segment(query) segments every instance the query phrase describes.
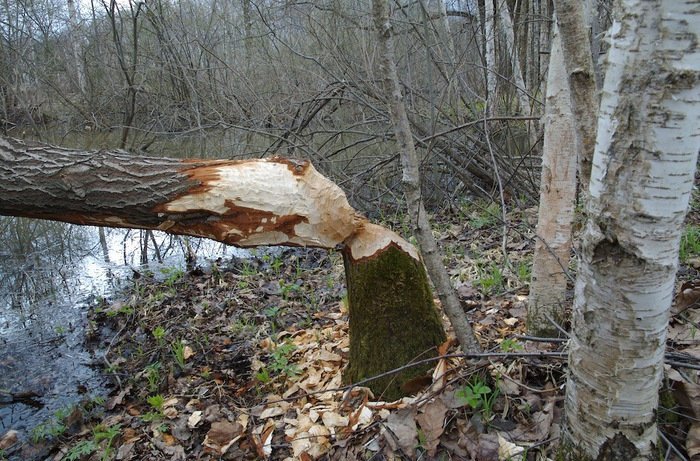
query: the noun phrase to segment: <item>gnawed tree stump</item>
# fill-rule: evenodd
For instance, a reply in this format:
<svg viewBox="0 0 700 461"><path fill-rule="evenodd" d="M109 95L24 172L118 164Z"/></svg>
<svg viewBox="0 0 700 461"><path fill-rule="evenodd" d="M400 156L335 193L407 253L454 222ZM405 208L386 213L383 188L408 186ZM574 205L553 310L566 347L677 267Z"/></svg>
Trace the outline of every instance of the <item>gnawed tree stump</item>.
<svg viewBox="0 0 700 461"><path fill-rule="evenodd" d="M0 137L0 214L62 221L76 224L161 230L169 233L204 237L240 247L271 245L306 246L341 250L345 261L350 317L350 364L345 373L345 380L352 383L401 366L414 359L435 356L437 345L445 340L445 334L434 304L424 266L416 249L392 231L370 223L350 206L345 195L339 187L316 171L309 162L280 158L253 160L188 160L139 156L119 151L80 151ZM421 366L367 384L375 394L391 399L403 395L402 385L427 371L430 366Z"/></svg>

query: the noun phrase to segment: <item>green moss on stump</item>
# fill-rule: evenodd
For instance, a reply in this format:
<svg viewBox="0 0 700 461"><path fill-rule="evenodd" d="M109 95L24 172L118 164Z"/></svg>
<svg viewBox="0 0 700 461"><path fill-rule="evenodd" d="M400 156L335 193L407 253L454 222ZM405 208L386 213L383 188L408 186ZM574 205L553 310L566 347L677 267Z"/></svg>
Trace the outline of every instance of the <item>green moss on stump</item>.
<svg viewBox="0 0 700 461"><path fill-rule="evenodd" d="M424 266L402 250L392 245L377 255L354 262L348 254L344 254L348 290L350 334L350 363L344 374L344 382L353 383L398 368L414 360L437 356L437 345L445 341L446 337L440 318L436 310ZM374 380L364 386L371 388L376 397L388 400L400 398L406 394L401 387L407 381L425 375L434 364L426 364L410 368L397 374Z"/></svg>

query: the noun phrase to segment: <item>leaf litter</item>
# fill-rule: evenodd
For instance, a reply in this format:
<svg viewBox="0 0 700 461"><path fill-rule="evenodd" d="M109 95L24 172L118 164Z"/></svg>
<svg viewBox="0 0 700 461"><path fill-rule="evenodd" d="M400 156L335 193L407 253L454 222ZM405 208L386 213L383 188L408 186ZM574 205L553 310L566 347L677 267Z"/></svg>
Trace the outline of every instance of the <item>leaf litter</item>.
<svg viewBox="0 0 700 461"><path fill-rule="evenodd" d="M565 341L540 341L525 335L528 272L533 236L527 210L509 215L508 260L504 260L499 224L472 226L468 220L444 217L435 226L456 290L486 354L465 359L453 338L443 344L430 381L416 383L413 395L394 402L378 401L368 388L343 386L342 372L347 363L349 344L342 261L338 255L315 250L289 249L248 260L216 261L209 268L169 274L166 281L142 272L120 299L105 302L93 315L91 340L107 350L104 366L114 379L114 389L104 403L81 412L79 429L59 437L51 460L172 460L197 459L336 460L367 459L546 460L555 458L561 428L565 377ZM700 363L700 339L694 335L700 320L695 273L691 268L684 274L669 332L669 353L675 354L675 365L667 365L659 423L670 448L665 459L700 459L698 370L682 366ZM78 456L76 446L94 440L97 449ZM116 428L116 436L108 440L97 437L98 430Z"/></svg>

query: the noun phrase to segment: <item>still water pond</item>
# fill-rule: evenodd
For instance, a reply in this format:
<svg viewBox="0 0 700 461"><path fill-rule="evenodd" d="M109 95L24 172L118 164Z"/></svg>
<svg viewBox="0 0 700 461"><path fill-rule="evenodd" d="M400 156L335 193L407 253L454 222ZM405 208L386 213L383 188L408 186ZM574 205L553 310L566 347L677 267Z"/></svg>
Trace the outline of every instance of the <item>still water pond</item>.
<svg viewBox="0 0 700 461"><path fill-rule="evenodd" d="M0 236L4 244L0 249L0 436L10 429L18 431L21 440L28 440L37 429L63 410L83 400L106 395L108 382L101 371L103 351L93 350L85 344L88 311L102 299L116 294L122 284L128 283L134 270L143 270L143 244L147 241L148 269L158 275L163 267L185 267L184 257L185 239L156 233L151 236L142 231L114 229L107 230L101 242L97 228L72 226L59 223L0 217ZM246 257L245 251L206 240L190 239L186 242L196 252L199 262L233 256Z"/></svg>

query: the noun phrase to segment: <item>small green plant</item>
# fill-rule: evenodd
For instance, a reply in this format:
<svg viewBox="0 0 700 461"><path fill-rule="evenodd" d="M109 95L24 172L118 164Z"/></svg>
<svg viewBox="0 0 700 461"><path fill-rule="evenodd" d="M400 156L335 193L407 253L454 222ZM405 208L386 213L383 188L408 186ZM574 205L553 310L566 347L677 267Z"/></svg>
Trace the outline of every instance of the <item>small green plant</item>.
<svg viewBox="0 0 700 461"><path fill-rule="evenodd" d="M116 374L119 372L120 366L118 362L113 362L115 363L108 363L106 367L105 366L105 371L110 374Z"/></svg>
<svg viewBox="0 0 700 461"><path fill-rule="evenodd" d="M290 364L289 360L296 349L296 347L292 342L287 342L278 346L277 346L271 355L272 361L269 365L270 369L272 372L284 374L290 377L295 376L300 372L296 365Z"/></svg>
<svg viewBox="0 0 700 461"><path fill-rule="evenodd" d="M283 266L283 262L281 258L278 254L270 264L271 269L272 269L275 274L279 275L281 271L281 267Z"/></svg>
<svg viewBox="0 0 700 461"><path fill-rule="evenodd" d="M276 318L280 312L281 311L281 307L277 306L269 306L263 310L264 315L269 318L272 319Z"/></svg>
<svg viewBox="0 0 700 461"><path fill-rule="evenodd" d="M486 421L490 420L493 414L493 403L498 393L497 391L493 391L481 378L476 377L464 387L458 390L455 394L460 400L473 409L481 411L483 416Z"/></svg>
<svg viewBox="0 0 700 461"><path fill-rule="evenodd" d="M495 264L491 264L487 270L482 269L478 269L479 277L474 283L484 292L491 295L496 294L502 290L504 286L504 277L501 268Z"/></svg>
<svg viewBox="0 0 700 461"><path fill-rule="evenodd" d="M506 338L500 343L500 347L501 351L506 353L511 352L520 351L524 349L523 345L518 342L518 341L511 338Z"/></svg>
<svg viewBox="0 0 700 461"><path fill-rule="evenodd" d="M54 329L55 333L60 336L64 335L66 332L67 331L65 326L61 325L58 325L54 327Z"/></svg>
<svg viewBox="0 0 700 461"><path fill-rule="evenodd" d="M91 439L89 440L83 440L79 442L70 449L66 454L63 459L69 461L76 461L97 451L98 447L97 443Z"/></svg>
<svg viewBox="0 0 700 461"><path fill-rule="evenodd" d="M165 401L164 397L159 394L147 397L147 402L152 409L152 410L142 415L141 414L141 419L146 422L159 421L163 416L162 412Z"/></svg>
<svg viewBox="0 0 700 461"><path fill-rule="evenodd" d="M693 225L688 225L685 230L681 238L679 254L679 258L682 263L686 263L688 259L700 255L700 227Z"/></svg>
<svg viewBox="0 0 700 461"><path fill-rule="evenodd" d="M277 375L284 375L290 378L292 378L299 374L300 371L296 365L290 363L290 359L297 347L292 342L286 342L286 343L279 345L272 351L270 363L256 373L256 379L262 383L266 384L271 381L273 373Z"/></svg>
<svg viewBox="0 0 700 461"><path fill-rule="evenodd" d="M238 317L228 328L234 335L238 335L247 333L255 331L257 328L254 322L251 318L247 317Z"/></svg>
<svg viewBox="0 0 700 461"><path fill-rule="evenodd" d="M176 363L180 369L185 369L185 343L180 340L175 342L171 346L172 354Z"/></svg>
<svg viewBox="0 0 700 461"><path fill-rule="evenodd" d="M151 396L147 398L147 402L151 407L157 411L161 412L163 408L163 406L165 402L165 398L160 394L156 394Z"/></svg>
<svg viewBox="0 0 700 461"><path fill-rule="evenodd" d="M299 291L300 287L294 283L281 282L280 286L282 298L287 301L289 299L291 294Z"/></svg>
<svg viewBox="0 0 700 461"><path fill-rule="evenodd" d="M270 374L268 369L266 368L261 368L255 375L256 378L260 383L265 384L269 383L271 380Z"/></svg>
<svg viewBox="0 0 700 461"><path fill-rule="evenodd" d="M523 283L529 283L531 278L531 263L524 261L520 261L516 269L516 273L519 280Z"/></svg>
<svg viewBox="0 0 700 461"><path fill-rule="evenodd" d="M247 277L253 276L257 274L257 272L250 262L246 261L244 261L240 272L242 276Z"/></svg>
<svg viewBox="0 0 700 461"><path fill-rule="evenodd" d="M107 318L108 317L114 317L120 315L126 315L124 316L132 315L135 311L133 307L129 305L122 305L124 306L120 306L118 309L110 310L106 311Z"/></svg>
<svg viewBox="0 0 700 461"><path fill-rule="evenodd" d="M37 443L42 440L48 440L63 435L67 429L63 421L69 416L72 411L72 408L67 407L59 409L54 412L54 415L42 423L33 428L31 434L31 439L33 443Z"/></svg>
<svg viewBox="0 0 700 461"><path fill-rule="evenodd" d="M478 211L472 214L469 223L470 227L474 229L481 229L493 226L499 222L501 213L500 206L495 203L491 203L485 207L477 205Z"/></svg>
<svg viewBox="0 0 700 461"><path fill-rule="evenodd" d="M184 276L184 271L180 268L173 267L171 268L161 268L160 270L162 274L166 276L166 277L163 283L170 288L173 288L176 283Z"/></svg>
<svg viewBox="0 0 700 461"><path fill-rule="evenodd" d="M162 347L166 333L166 332L165 328L161 326L157 326L152 330L152 334L158 345Z"/></svg>
<svg viewBox="0 0 700 461"><path fill-rule="evenodd" d="M106 445L103 450L101 460L104 461L111 458L112 446L114 440L121 434L121 424L116 424L111 426L107 426L100 424L93 429L93 440L98 444L106 440Z"/></svg>
<svg viewBox="0 0 700 461"><path fill-rule="evenodd" d="M148 365L144 370L144 374L147 380L148 384L148 388L149 392L154 392L158 390L161 378L160 373L161 364L159 362L155 362Z"/></svg>

